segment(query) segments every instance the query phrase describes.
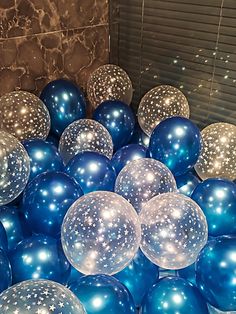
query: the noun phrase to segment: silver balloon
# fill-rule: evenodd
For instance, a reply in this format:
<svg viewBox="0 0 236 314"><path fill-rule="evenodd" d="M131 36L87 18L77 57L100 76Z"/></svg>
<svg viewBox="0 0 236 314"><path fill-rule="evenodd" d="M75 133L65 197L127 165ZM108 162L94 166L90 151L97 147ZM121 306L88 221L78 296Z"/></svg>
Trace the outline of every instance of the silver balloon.
<svg viewBox="0 0 236 314"><path fill-rule="evenodd" d="M163 120L170 117L175 116L182 116L188 118L190 113L189 108L188 102L186 98L182 92L176 88L172 86L166 85L161 85L154 88L144 95L139 105L138 112L137 112L139 124L145 133L150 136L155 127Z"/></svg>
<svg viewBox="0 0 236 314"><path fill-rule="evenodd" d="M165 165L158 161L154 159L148 158L142 158L137 160L132 161L123 168L119 174L116 180L115 188L115 192L121 195L131 203L138 213L139 213L147 201L148 201L155 196L164 193L177 191L176 183L174 177L170 171Z"/></svg>
<svg viewBox="0 0 236 314"><path fill-rule="evenodd" d="M88 119L82 119L74 122L67 127L64 131L60 139L59 147L59 151L62 157L65 164L77 154L80 152L91 151L99 153L111 159L113 152L113 144L112 139L109 133L103 125L96 121Z"/></svg>
<svg viewBox="0 0 236 314"><path fill-rule="evenodd" d="M202 180L209 178L223 178L231 180L236 180L236 126L232 124L226 123L215 123L210 125L203 129L201 133L203 142L203 146L201 154L195 167L196 172Z"/></svg>
<svg viewBox="0 0 236 314"><path fill-rule="evenodd" d="M141 249L146 256L148 258L155 264L166 269L179 269L184 268L194 263L200 251L207 242L208 232L207 222L203 212L199 206L192 200L188 197L177 193L167 193L156 196L148 202L144 206L140 214L140 218L142 233Z"/></svg>
<svg viewBox="0 0 236 314"><path fill-rule="evenodd" d="M40 138L41 139L46 139L49 133L50 129L50 117L49 112L47 108L44 104L38 97L31 93L23 91L15 91L9 93L5 95L0 98L0 123L1 129L15 136L20 140Z"/></svg>
<svg viewBox="0 0 236 314"><path fill-rule="evenodd" d="M9 203L15 199L24 189L27 183L29 177L30 169L30 161L27 153L25 149L18 139L11 135L3 131L0 131L0 206Z"/></svg>
<svg viewBox="0 0 236 314"><path fill-rule="evenodd" d="M131 205L122 197L112 192L99 191L90 193L83 196L79 199L71 206L66 215L63 222L61 235L63 248L66 255L71 264L80 272L87 275L94 274L106 274L111 275L120 271L130 263L138 250L141 238L141 229L139 219L137 214Z"/></svg>
<svg viewBox="0 0 236 314"><path fill-rule="evenodd" d="M9 314L49 314L53 313L62 314L87 314L79 300L70 290L63 286L55 282L46 280L27 280L29 281L24 281L9 288L0 294L0 313Z"/></svg>
<svg viewBox="0 0 236 314"><path fill-rule="evenodd" d="M88 81L87 88L87 92L89 100L93 107L95 108L103 102L107 100L119 100L129 105L131 103L133 94L133 90L131 81L129 77L125 71L116 65L107 64L100 67L92 73Z"/></svg>

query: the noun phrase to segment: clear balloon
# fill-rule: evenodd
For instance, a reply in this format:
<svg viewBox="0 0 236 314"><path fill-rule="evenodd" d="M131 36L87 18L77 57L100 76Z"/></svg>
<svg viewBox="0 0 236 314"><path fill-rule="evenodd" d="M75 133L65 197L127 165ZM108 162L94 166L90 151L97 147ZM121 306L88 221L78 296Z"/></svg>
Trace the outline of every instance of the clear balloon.
<svg viewBox="0 0 236 314"><path fill-rule="evenodd" d="M8 258L6 252L0 249L0 279L1 277L0 284L0 293L8 288L12 283L12 272L10 263Z"/></svg>
<svg viewBox="0 0 236 314"><path fill-rule="evenodd" d="M142 159L135 160L127 164L121 171L118 176L116 180L115 188L115 192L121 195L131 203L137 212L140 212L144 205L148 201L155 196L164 193L177 191L176 183L174 178L171 172L165 165L158 161L150 158L140 158Z"/></svg>
<svg viewBox="0 0 236 314"><path fill-rule="evenodd" d="M195 167L196 172L202 180L209 178L222 178L232 180L232 181L236 179L236 149L235 151L236 143L236 126L232 124L224 123L215 123L208 126L201 131L202 138L203 142L203 146L201 154Z"/></svg>
<svg viewBox="0 0 236 314"><path fill-rule="evenodd" d="M129 77L125 71L116 65L108 64L101 66L93 72L88 81L87 88L87 92L90 103L95 108L103 102L107 100L119 100L129 105L132 101L133 91L132 83Z"/></svg>
<svg viewBox="0 0 236 314"><path fill-rule="evenodd" d="M190 114L188 102L186 98L182 92L176 88L172 86L166 85L161 85L154 88L144 95L139 105L138 112L137 112L139 124L145 133L150 136L152 132L155 128L161 121L174 116L180 116L188 118Z"/></svg>
<svg viewBox="0 0 236 314"><path fill-rule="evenodd" d="M209 304L208 305L209 314L236 314L236 311L221 311L215 308Z"/></svg>
<svg viewBox="0 0 236 314"><path fill-rule="evenodd" d="M83 196L71 206L66 215L63 222L61 235L63 248L66 255L71 264L80 272L87 275L92 274L114 274L120 271L128 265L136 253L140 244L141 230L138 215L130 204L122 197L112 192L99 191L97 192L92 192Z"/></svg>
<svg viewBox="0 0 236 314"><path fill-rule="evenodd" d="M144 298L142 307L141 312L143 314L175 314L179 313L184 314L208 314L208 308L206 303L203 297L199 292L197 288L187 281L181 278L175 277L165 277L160 280L152 287Z"/></svg>
<svg viewBox="0 0 236 314"><path fill-rule="evenodd" d="M6 314L23 314L27 313L36 314L47 314L51 313L70 314L87 314L78 298L67 288L55 282L47 280L27 280L13 286L9 288L0 295L0 312Z"/></svg>
<svg viewBox="0 0 236 314"><path fill-rule="evenodd" d="M42 101L36 96L28 92L22 91L14 91L5 95L0 98L0 123L1 129L11 134L20 140L40 138L42 139L46 139L49 133L50 129L50 116L48 111L46 107Z"/></svg>
<svg viewBox="0 0 236 314"><path fill-rule="evenodd" d="M13 136L3 131L0 131L0 206L7 204L16 199L19 194L23 191L28 181L29 176L30 172L30 161L27 153L25 149L21 143Z"/></svg>
<svg viewBox="0 0 236 314"><path fill-rule="evenodd" d="M113 144L112 139L109 133L106 128L96 121L88 119L81 119L70 124L65 130L62 135L60 139L59 147L59 151L62 157L65 164L66 164L77 154L81 152L87 151L91 151L99 153L111 159L113 152Z"/></svg>
<svg viewBox="0 0 236 314"><path fill-rule="evenodd" d="M110 313L115 314L135 314L136 311L133 299L128 290L116 279L112 277L105 275L95 275L91 276L86 276L82 277L70 287L73 293L79 298L85 309L87 314L106 314Z"/></svg>
<svg viewBox="0 0 236 314"><path fill-rule="evenodd" d="M190 171L182 175L178 176L175 177L176 182L177 186L179 192L189 197L191 196L193 192L196 187L201 181L193 171Z"/></svg>
<svg viewBox="0 0 236 314"><path fill-rule="evenodd" d="M210 178L197 185L191 197L201 208L206 216L208 227L209 235L214 236L218 236L228 234L236 234L236 184L232 182L232 181L214 178Z"/></svg>
<svg viewBox="0 0 236 314"><path fill-rule="evenodd" d="M140 214L140 218L142 233L141 249L148 259L160 267L168 269L179 269L184 268L194 263L201 249L203 248L207 241L208 235L208 231L206 219L200 207L191 199L183 195L176 193L167 193L156 196L145 204Z"/></svg>
<svg viewBox="0 0 236 314"><path fill-rule="evenodd" d="M207 301L209 303L218 309L222 311L236 311L236 284L235 286L236 278L236 236L221 236L210 240L201 252L196 263L196 282L199 289Z"/></svg>

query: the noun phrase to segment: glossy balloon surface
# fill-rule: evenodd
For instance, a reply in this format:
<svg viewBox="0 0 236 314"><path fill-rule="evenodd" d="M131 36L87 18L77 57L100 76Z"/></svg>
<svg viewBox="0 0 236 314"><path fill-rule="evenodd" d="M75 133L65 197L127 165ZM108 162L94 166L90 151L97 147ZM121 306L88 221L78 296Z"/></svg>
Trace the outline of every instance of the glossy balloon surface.
<svg viewBox="0 0 236 314"><path fill-rule="evenodd" d="M166 165L172 172L176 176L181 175L189 171L196 163L200 154L201 150L201 135L200 131L196 125L188 119L181 117L173 117L165 120L161 122L154 130L151 136L149 148L151 157L160 161Z"/></svg>
<svg viewBox="0 0 236 314"><path fill-rule="evenodd" d="M197 163L195 166L195 169L197 173L202 180L209 178L222 178L232 180L236 180L236 156L235 152L236 142L236 126L232 124L224 123L215 123L208 126L201 131L203 142L203 146L201 154Z"/></svg>
<svg viewBox="0 0 236 314"><path fill-rule="evenodd" d="M195 262L199 252L203 248L207 241L208 236L208 232L206 219L200 207L191 199L183 195L176 193L166 193L154 197L145 204L140 214L140 219L142 230L142 234L141 249L146 256L154 263L163 268L170 269L180 269L188 266Z"/></svg>
<svg viewBox="0 0 236 314"><path fill-rule="evenodd" d="M195 263L194 263L189 266L185 268L181 269L178 270L178 274L180 277L185 279L189 281L193 284L196 285L195 270Z"/></svg>
<svg viewBox="0 0 236 314"><path fill-rule="evenodd" d="M24 314L28 313L33 314L49 314L53 313L68 314L86 314L85 310L79 300L70 290L63 286L53 281L45 280L28 280L17 284L11 287L5 291L0 295L0 309L1 313L8 314Z"/></svg>
<svg viewBox="0 0 236 314"><path fill-rule="evenodd" d="M83 274L78 271L72 266L70 267L71 269L70 274L68 279L67 282L66 286L69 287L76 282L83 276L85 275Z"/></svg>
<svg viewBox="0 0 236 314"><path fill-rule="evenodd" d="M66 283L68 279L70 272L70 267L69 263L64 255L63 251L61 247L60 241L48 236L42 235L33 235L33 236L23 240L16 247L9 255L10 262L12 267L13 283L17 283L25 280L32 279L47 279L62 283Z"/></svg>
<svg viewBox="0 0 236 314"><path fill-rule="evenodd" d="M236 311L221 311L215 308L209 304L208 305L208 309L210 314L236 314Z"/></svg>
<svg viewBox="0 0 236 314"><path fill-rule="evenodd" d="M138 215L130 204L123 197L111 192L99 191L97 192L92 192L83 196L70 207L64 219L62 227L62 243L65 254L72 265L80 272L86 274L113 274L119 272L128 265L136 253L140 244L141 230Z"/></svg>
<svg viewBox="0 0 236 314"><path fill-rule="evenodd" d="M123 285L127 287L133 297L136 307L140 307L142 300L144 296L152 285L157 281L159 274L159 268L148 260L142 252L143 251L139 250L129 265L123 270L115 275L115 276Z"/></svg>
<svg viewBox="0 0 236 314"><path fill-rule="evenodd" d="M172 174L166 166L158 161L154 159L146 158L140 158L142 159L135 160L129 163L122 169L117 178L115 186L115 192L121 195L129 201L133 206L137 212L140 212L144 205L148 201L155 196L164 193L177 191L176 183L174 178Z"/></svg>
<svg viewBox="0 0 236 314"><path fill-rule="evenodd" d="M116 65L111 64L107 64L101 66L93 72L88 81L87 88L87 92L90 103L95 108L103 102L107 100L119 100L129 105L132 101L133 91L132 83L129 77L125 71Z"/></svg>
<svg viewBox="0 0 236 314"><path fill-rule="evenodd" d="M24 213L29 226L30 226L32 231L37 234L41 233L55 237L60 237L61 226L64 216L69 208L77 199L83 195L82 190L77 182L64 173L58 172L50 172L46 173L43 173L39 175L28 184L24 192L22 204L22 210Z"/></svg>
<svg viewBox="0 0 236 314"><path fill-rule="evenodd" d="M207 305L205 301L197 289L187 281L181 278L175 277L167 277L160 280L155 284L153 286L145 297L143 303L141 311L142 314L175 314L179 313L184 314L209 314L208 310Z"/></svg>
<svg viewBox="0 0 236 314"><path fill-rule="evenodd" d="M202 209L207 218L209 233L212 236L218 236L228 234L236 234L236 184L231 181L220 179L212 178L204 181L197 186L194 191L191 197Z"/></svg>
<svg viewBox="0 0 236 314"><path fill-rule="evenodd" d="M147 148L145 146L138 144L130 144L128 145L123 147L118 150L113 156L111 161L112 165L115 169L117 174L130 162L138 159L143 158L149 157L149 153Z"/></svg>
<svg viewBox="0 0 236 314"><path fill-rule="evenodd" d="M130 140L130 144L139 144L144 146L148 148L149 147L150 137L143 132L138 123L136 123L133 134Z"/></svg>
<svg viewBox="0 0 236 314"><path fill-rule="evenodd" d="M28 154L30 159L30 174L29 181L30 181L39 174L50 171L63 171L64 167L62 159L58 152L56 147L49 142L39 139L35 139L33 140L26 140L22 143Z"/></svg>
<svg viewBox="0 0 236 314"><path fill-rule="evenodd" d="M196 186L202 181L191 171L179 176L176 176L175 178L178 190L180 193L185 195L189 197L191 196Z"/></svg>
<svg viewBox="0 0 236 314"><path fill-rule="evenodd" d="M85 195L90 192L101 190L106 191L113 191L115 183L116 178L116 174L113 168L110 160L105 156L95 152L84 152L78 154L73 158L69 162L66 168L66 172L69 176L74 178L78 182L82 189Z"/></svg>
<svg viewBox="0 0 236 314"><path fill-rule="evenodd" d="M60 136L66 127L70 124L76 120L80 119L85 118L86 112L86 103L85 98L82 92L79 87L72 82L68 80L63 79L60 79L49 82L44 88L40 96L41 99L47 107L51 116L52 132Z"/></svg>
<svg viewBox="0 0 236 314"><path fill-rule="evenodd" d="M23 191L28 181L29 176L30 172L30 161L27 153L25 149L21 143L13 136L3 131L0 131L0 206L7 204L16 199L19 194Z"/></svg>
<svg viewBox="0 0 236 314"><path fill-rule="evenodd" d="M44 104L38 97L31 93L24 91L14 91L3 95L0 99L0 123L1 129L11 134L20 140L31 139L37 138L46 139L49 133L50 129L50 116L46 106Z"/></svg>
<svg viewBox="0 0 236 314"><path fill-rule="evenodd" d="M0 219L0 249L4 251L7 251L8 249L8 243L6 231ZM0 209L1 211L1 206Z"/></svg>
<svg viewBox="0 0 236 314"><path fill-rule="evenodd" d="M186 98L182 92L176 88L172 86L166 85L161 85L154 88L144 95L139 105L137 114L139 123L144 132L150 136L152 132L159 123L167 118L175 116L182 116L188 118L190 113L189 108L188 102Z"/></svg>
<svg viewBox="0 0 236 314"><path fill-rule="evenodd" d="M10 263L8 258L6 252L0 249L0 279L1 277L0 284L0 293L8 288L12 283L12 273Z"/></svg>
<svg viewBox="0 0 236 314"><path fill-rule="evenodd" d="M59 147L59 151L62 157L65 164L66 164L77 154L81 152L87 151L91 151L99 153L111 159L113 152L113 146L112 139L108 131L101 124L96 121L88 119L81 119L70 124L65 130L62 135L60 139Z"/></svg>
<svg viewBox="0 0 236 314"><path fill-rule="evenodd" d="M220 236L208 242L208 243L199 255L196 265L196 281L199 289L208 302L215 307L223 311L236 311L236 284L235 286L236 278L236 236Z"/></svg>
<svg viewBox="0 0 236 314"><path fill-rule="evenodd" d="M103 125L109 132L112 138L113 143L114 147L114 150L116 150L127 144L131 138L134 130L135 122L135 117L133 112L131 108L126 104L120 101L106 101L99 105L96 109L93 114L93 119L97 121Z"/></svg>

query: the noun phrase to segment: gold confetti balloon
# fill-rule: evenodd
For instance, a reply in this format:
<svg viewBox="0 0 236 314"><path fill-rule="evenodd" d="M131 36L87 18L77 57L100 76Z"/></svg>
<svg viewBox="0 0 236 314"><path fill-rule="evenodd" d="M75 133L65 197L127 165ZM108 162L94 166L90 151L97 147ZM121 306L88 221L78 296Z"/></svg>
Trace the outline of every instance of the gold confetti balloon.
<svg viewBox="0 0 236 314"><path fill-rule="evenodd" d="M48 110L42 101L38 97L31 93L24 91L16 91L3 95L0 99L0 125L1 129L15 136L20 140L31 139L46 139L49 133L50 129L50 116Z"/></svg>
<svg viewBox="0 0 236 314"><path fill-rule="evenodd" d="M27 153L25 149L18 139L11 135L3 131L0 131L0 206L7 204L14 200L24 189L27 183L29 177L30 169L30 161Z"/></svg>
<svg viewBox="0 0 236 314"><path fill-rule="evenodd" d="M203 248L207 241L208 235L208 228L206 218L200 207L190 198L181 194L175 193L166 193L154 197L145 204L140 214L140 218L142 233L141 249L148 259L149 259L155 264L166 269L179 269L184 268L194 263L201 249Z"/></svg>
<svg viewBox="0 0 236 314"><path fill-rule="evenodd" d="M236 180L236 126L232 124L226 123L215 123L210 125L203 129L201 133L203 142L203 146L201 154L196 165L195 164L195 169L200 178L203 180L216 177L221 178L232 180Z"/></svg>
<svg viewBox="0 0 236 314"><path fill-rule="evenodd" d="M92 73L88 81L87 88L87 92L90 103L95 108L103 102L107 100L119 100L129 105L132 101L133 91L132 83L128 75L124 70L117 66L112 64L108 64L100 67Z"/></svg>
<svg viewBox="0 0 236 314"><path fill-rule="evenodd" d="M62 157L65 164L77 154L81 152L87 151L91 151L99 153L111 159L113 152L113 144L112 139L109 133L105 127L98 122L94 120L88 119L81 119L74 122L67 127L64 131L60 139L59 146L59 151Z"/></svg>
<svg viewBox="0 0 236 314"><path fill-rule="evenodd" d="M155 127L163 120L170 117L176 116L180 116L188 118L190 113L189 108L188 102L186 98L182 92L176 88L172 86L166 85L161 85L154 88L144 95L139 105L138 112L137 112L139 124L145 133L150 136Z"/></svg>

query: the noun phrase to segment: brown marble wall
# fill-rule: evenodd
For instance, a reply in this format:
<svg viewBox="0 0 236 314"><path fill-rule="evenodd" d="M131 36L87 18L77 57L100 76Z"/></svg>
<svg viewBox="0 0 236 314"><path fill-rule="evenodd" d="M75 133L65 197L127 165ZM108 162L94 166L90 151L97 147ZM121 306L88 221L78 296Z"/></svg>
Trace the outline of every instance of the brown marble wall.
<svg viewBox="0 0 236 314"><path fill-rule="evenodd" d="M51 80L64 77L73 80L83 88L85 88L88 76L91 72L100 65L108 62L109 56L108 0L0 0L0 95L13 90L21 89L30 91L38 94L46 83Z"/></svg>

